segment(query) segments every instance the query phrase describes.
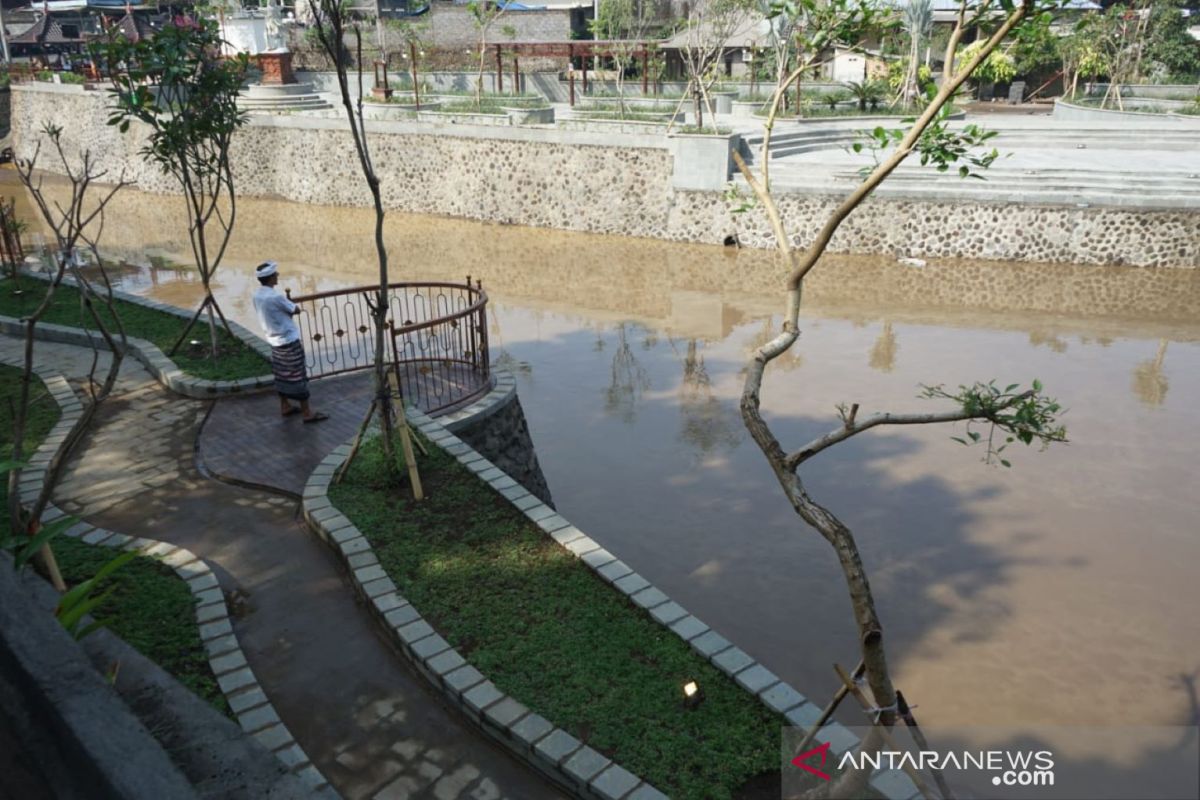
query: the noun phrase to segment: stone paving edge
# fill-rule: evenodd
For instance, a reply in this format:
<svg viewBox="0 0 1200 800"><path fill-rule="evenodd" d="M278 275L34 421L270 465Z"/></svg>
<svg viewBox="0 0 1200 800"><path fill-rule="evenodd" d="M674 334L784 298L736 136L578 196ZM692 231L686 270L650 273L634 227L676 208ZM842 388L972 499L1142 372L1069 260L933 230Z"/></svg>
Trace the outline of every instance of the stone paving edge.
<svg viewBox="0 0 1200 800"><path fill-rule="evenodd" d="M236 380L209 380L189 376L153 343L137 337L128 336L128 352L150 372L160 384L177 393L195 399L210 399L220 396L266 390L273 386L273 376L269 374ZM35 329L35 338L43 340L91 347L98 344L103 350L103 342L89 337L83 328L40 322ZM118 290L113 290L114 298L183 318L190 318L190 311ZM265 341L238 323L230 321L229 325L234 335L265 358L270 359L270 347ZM21 337L25 335L24 327L18 319L0 315L0 333ZM23 269L21 276L48 282L49 276ZM65 276L63 282L74 287L76 283L71 276Z"/></svg>
<svg viewBox="0 0 1200 800"><path fill-rule="evenodd" d="M386 591L365 588L349 558L378 564L369 543L352 522L332 505L327 493L335 471L345 461L352 443L348 441L322 460L310 476L303 494L303 514L310 528L337 553L349 570L353 583L404 656L452 703L485 732L530 765L580 797L622 800L666 798L647 782L610 762L588 779L581 781L578 770L566 767L590 760L591 749L498 689L453 648L421 616L387 578L371 580L372 585L387 581ZM651 618L682 639L782 719L780 724L805 725L821 714L816 705L629 568L543 503L519 504L528 492L504 497L559 544L572 553L603 579L650 613ZM445 452L454 447L453 457L490 485L509 485L512 479L455 436L450 427L460 428L465 422L452 416L435 419L409 408L409 423ZM877 771L869 785L888 800L911 800L920 794L907 775L895 770ZM822 728L838 755L858 745L858 737L838 722L829 722ZM492 391L480 404L516 391L512 376L505 373ZM620 794L611 794L614 768L634 780L622 780ZM480 409L464 409L463 419L473 419Z"/></svg>
<svg viewBox="0 0 1200 800"><path fill-rule="evenodd" d="M335 798L339 795L311 761L279 718L249 665L232 629L224 596L208 563L187 549L150 539L132 537L90 525L81 520L62 535L83 539L91 544L123 550L135 549L169 566L188 586L196 602L195 615L210 666L220 688L243 731L256 739L275 755L289 772L294 773L319 796ZM31 464L49 463L58 453L63 438L81 417L83 406L66 378L52 369L35 365L34 372L43 382L60 409L60 418L30 460ZM42 489L42 479L32 484L23 480L20 489L23 500L33 500ZM42 518L57 519L68 515L52 503L48 503ZM24 365L19 361L0 357L0 363L20 367ZM285 760L280 754L300 752L303 758ZM45 471L33 470L43 477Z"/></svg>

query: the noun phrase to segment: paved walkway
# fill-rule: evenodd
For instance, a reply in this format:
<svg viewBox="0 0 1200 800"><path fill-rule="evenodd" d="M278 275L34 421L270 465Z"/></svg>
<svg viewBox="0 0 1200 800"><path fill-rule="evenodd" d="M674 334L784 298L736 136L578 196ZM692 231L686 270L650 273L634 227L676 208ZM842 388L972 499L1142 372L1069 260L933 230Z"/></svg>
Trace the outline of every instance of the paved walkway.
<svg viewBox="0 0 1200 800"><path fill-rule="evenodd" d="M331 784L346 798L421 798L491 800L505 796L527 800L562 796L532 772L492 744L449 709L382 642L367 611L361 608L332 554L299 522L295 500L206 479L194 465L194 444L207 404L170 395L136 363L126 362L116 392L98 414L97 423L68 468L55 499L60 506L94 524L129 534L167 541L194 551L212 565L230 602L236 632L247 659L283 721ZM38 342L39 357L73 381L85 374L92 354L83 348ZM0 336L0 352L18 353L19 341Z"/></svg>
<svg viewBox="0 0 1200 800"><path fill-rule="evenodd" d="M330 419L320 423L304 424L298 414L285 418L280 415L278 396L271 391L221 399L215 403L198 439L199 457L206 470L219 477L282 490L299 496L315 466L335 448L353 437L360 425L373 395L373 375L369 371L310 381L312 407L329 415ZM270 457L285 452L286 458Z"/></svg>

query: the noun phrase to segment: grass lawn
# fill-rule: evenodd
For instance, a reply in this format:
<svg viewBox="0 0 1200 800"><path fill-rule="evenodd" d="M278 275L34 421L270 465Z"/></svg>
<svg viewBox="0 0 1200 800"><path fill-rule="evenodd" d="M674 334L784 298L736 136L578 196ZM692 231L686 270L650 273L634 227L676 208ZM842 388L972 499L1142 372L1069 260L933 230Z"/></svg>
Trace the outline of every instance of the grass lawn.
<svg viewBox="0 0 1200 800"><path fill-rule="evenodd" d="M99 590L114 587L113 593L94 616L106 622L108 628L172 675L199 696L227 715L231 714L209 665L194 615L194 601L189 586L169 568L152 558L135 558L116 573ZM117 554L115 550L60 536L52 541L52 548L68 586L89 578ZM26 436L26 458L33 453L58 420L60 414L57 405L39 379L30 390L32 398ZM12 442L12 411L18 398L21 369L0 364L0 460L10 458ZM0 509L7 509L7 482L0 480ZM4 511L0 523L7 531L7 515Z"/></svg>
<svg viewBox="0 0 1200 800"><path fill-rule="evenodd" d="M540 97L483 95L480 104L476 104L473 97L441 103L439 107L433 110L442 112L465 113L505 114L508 108L526 109L545 108L550 105Z"/></svg>
<svg viewBox="0 0 1200 800"><path fill-rule="evenodd" d="M105 623L107 628L171 675L187 688L231 719L232 714L211 670L195 619L195 601L188 585L168 567L150 557L139 557L122 567L97 589L100 594L110 588L114 591L93 616ZM51 544L66 583L71 586L95 575L119 551L60 536Z"/></svg>
<svg viewBox="0 0 1200 800"><path fill-rule="evenodd" d="M26 460L33 454L58 420L60 415L59 407L42 382L35 374L30 390L30 401L23 452ZM19 400L22 369L0 363L0 460L8 460L11 456L11 449L13 441L13 412ZM6 492L6 482L0 480L0 491Z"/></svg>
<svg viewBox="0 0 1200 800"><path fill-rule="evenodd" d="M172 359L185 373L198 378L217 380L233 380L270 374L271 369L268 361L240 340L221 331L219 336L220 358L215 362L205 357L189 356L183 347ZM186 323L185 319L136 304L117 300L117 308L128 335L149 340L166 353L180 335ZM44 296L48 286L45 282L27 278L19 281L24 293L16 296L11 279L0 282L0 315L19 318L33 312ZM87 328L91 319L81 306L79 290L64 284L57 289L53 303L42 318L43 322ZM193 338L208 342L207 329L199 324L192 332Z"/></svg>
<svg viewBox="0 0 1200 800"><path fill-rule="evenodd" d="M363 531L400 591L453 645L502 690L676 798L731 798L754 777L778 772L781 720L542 532L498 494L435 446L420 464L428 498L420 504L379 481L383 458L374 441L365 446L345 481L330 492L334 504ZM707 698L695 711L682 708L682 687L689 679L698 681Z"/></svg>

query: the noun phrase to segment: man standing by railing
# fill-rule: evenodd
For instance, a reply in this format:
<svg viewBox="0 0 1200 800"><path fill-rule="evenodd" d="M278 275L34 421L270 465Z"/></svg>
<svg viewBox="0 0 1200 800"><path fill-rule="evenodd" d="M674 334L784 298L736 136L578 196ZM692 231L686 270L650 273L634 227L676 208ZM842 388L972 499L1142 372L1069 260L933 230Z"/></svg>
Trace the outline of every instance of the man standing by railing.
<svg viewBox="0 0 1200 800"><path fill-rule="evenodd" d="M301 413L304 423L315 423L329 418L326 414L310 409L306 358L298 327L292 317L301 313L301 308L275 289L279 279L277 262L267 261L256 267L256 275L261 285L254 293L253 302L260 324L272 349L271 360L276 389L280 397L282 416L286 417ZM292 401L299 403L298 407L292 405Z"/></svg>

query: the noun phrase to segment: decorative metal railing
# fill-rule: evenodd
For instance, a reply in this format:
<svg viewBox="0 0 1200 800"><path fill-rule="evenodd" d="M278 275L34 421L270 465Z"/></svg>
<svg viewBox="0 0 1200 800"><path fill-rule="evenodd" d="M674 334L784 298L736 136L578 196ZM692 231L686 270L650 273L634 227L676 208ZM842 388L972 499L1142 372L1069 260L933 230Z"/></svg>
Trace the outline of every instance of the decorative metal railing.
<svg viewBox="0 0 1200 800"><path fill-rule="evenodd" d="M487 296L478 281L472 284L469 275L466 284L431 282L389 284L385 342L390 342L389 365L403 399L430 414L470 401L491 389L486 312ZM303 309L297 320L305 350L310 378L317 378L372 368L374 364L375 338L371 308L377 296L378 286L366 286L289 298Z"/></svg>

